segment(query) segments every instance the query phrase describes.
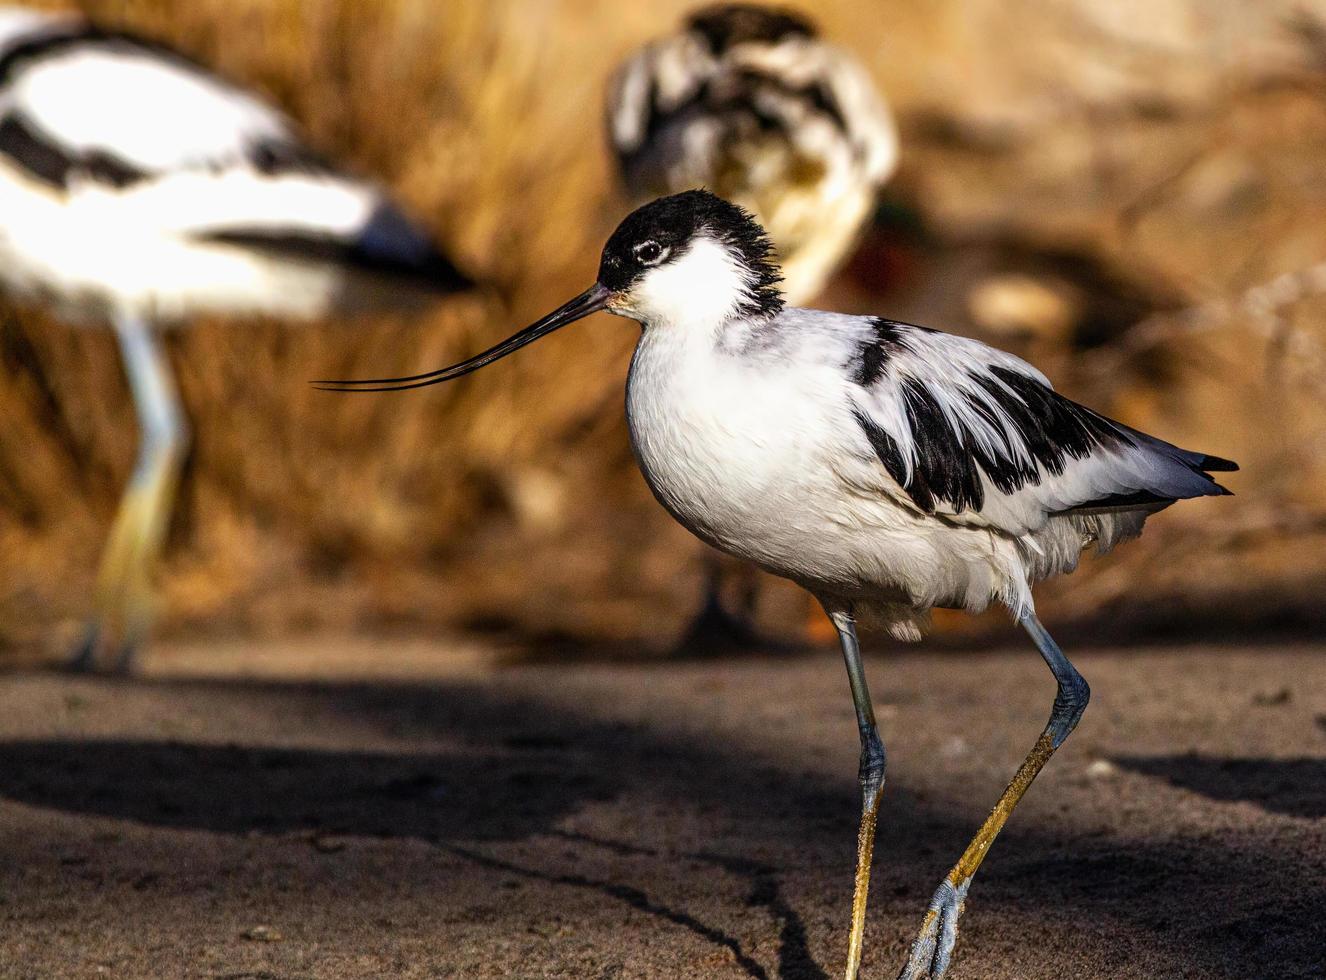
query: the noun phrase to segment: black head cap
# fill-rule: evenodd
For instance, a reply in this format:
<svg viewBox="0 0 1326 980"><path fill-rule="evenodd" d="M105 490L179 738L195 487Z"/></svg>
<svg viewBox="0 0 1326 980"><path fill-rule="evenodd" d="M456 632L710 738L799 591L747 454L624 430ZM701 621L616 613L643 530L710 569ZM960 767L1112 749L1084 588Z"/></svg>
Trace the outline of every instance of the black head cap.
<svg viewBox="0 0 1326 980"><path fill-rule="evenodd" d="M705 7L691 15L687 22L688 29L698 33L704 38L714 55L721 55L735 45L743 43L763 43L772 44L794 37L815 38L817 32L813 22L800 13L784 8L750 4L732 3Z"/></svg>
<svg viewBox="0 0 1326 980"><path fill-rule="evenodd" d="M762 227L749 212L705 190L692 190L654 200L630 213L620 224L603 248L598 281L613 292L625 291L649 269L682 257L695 238L703 234L732 250L750 274L749 302L743 303L740 312L746 315L775 314L784 307L779 285L782 278L775 259L773 245Z"/></svg>

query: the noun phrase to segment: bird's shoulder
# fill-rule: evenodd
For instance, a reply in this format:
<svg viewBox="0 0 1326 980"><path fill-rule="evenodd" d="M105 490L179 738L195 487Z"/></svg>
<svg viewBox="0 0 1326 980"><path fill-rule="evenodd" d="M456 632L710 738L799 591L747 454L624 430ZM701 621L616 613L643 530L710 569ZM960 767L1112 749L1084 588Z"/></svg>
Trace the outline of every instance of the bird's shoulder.
<svg viewBox="0 0 1326 980"><path fill-rule="evenodd" d="M886 389L906 377L924 378L929 383L944 384L971 372L988 372L995 367L1025 375L1049 389L1050 381L1031 364L1011 354L973 339L924 326L886 318L787 306L776 315L749 331L752 346L782 351L796 350L816 359L834 359L854 386L868 396L873 392Z"/></svg>

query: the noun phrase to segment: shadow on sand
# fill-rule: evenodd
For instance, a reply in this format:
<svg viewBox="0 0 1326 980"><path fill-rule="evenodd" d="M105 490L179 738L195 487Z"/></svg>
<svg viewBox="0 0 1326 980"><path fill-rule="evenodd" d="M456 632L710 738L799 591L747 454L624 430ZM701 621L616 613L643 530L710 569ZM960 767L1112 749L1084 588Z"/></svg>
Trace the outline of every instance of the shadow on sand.
<svg viewBox="0 0 1326 980"><path fill-rule="evenodd" d="M1167 781L1170 785L1222 802L1250 802L1269 812L1310 819L1326 819L1326 758L1296 758L1288 759L1211 757L1194 754L1171 756L1143 757L1116 757L1112 760L1122 768Z"/></svg>
<svg viewBox="0 0 1326 980"><path fill-rule="evenodd" d="M754 763L730 745L589 717L537 698L475 683L314 685L193 681L155 683L179 695L283 703L302 698L349 717L457 749L432 753L404 754L129 741L13 741L0 743L0 797L58 810L230 834L316 832L425 839L498 876L518 875L599 894L606 903L625 903L729 949L749 976L819 980L831 972L811 956L805 922L780 891L781 876L793 869L838 880L849 875L855 833L856 793L851 771L836 779ZM1326 881L1265 842L1127 842L1020 824L1014 819L977 886L985 909L1011 908L1056 924L1079 919L1126 920L1150 951L1174 964L1174 975L1235 978L1266 975L1270 961L1277 977L1311 976L1320 964L1304 931L1320 920L1326 898ZM616 848L638 867L688 860L734 876L748 885L747 906L774 920L779 938L777 964L761 965L738 939L694 913L652 898L650 875L624 882L566 871L565 848ZM972 812L950 813L920 802L894 785L881 818L892 891L878 890L876 909L921 911L932 886L975 827ZM1277 812L1320 816L1326 764L1302 760L1280 769L1257 760L1120 760L1218 799L1236 798L1245 777L1262 779L1258 800ZM712 826L712 845L692 854L676 854L649 837L612 841L565 829L568 819L590 803L614 800L684 808ZM561 838L546 862L494 856L488 843L537 837ZM1294 783L1295 796L1274 788Z"/></svg>

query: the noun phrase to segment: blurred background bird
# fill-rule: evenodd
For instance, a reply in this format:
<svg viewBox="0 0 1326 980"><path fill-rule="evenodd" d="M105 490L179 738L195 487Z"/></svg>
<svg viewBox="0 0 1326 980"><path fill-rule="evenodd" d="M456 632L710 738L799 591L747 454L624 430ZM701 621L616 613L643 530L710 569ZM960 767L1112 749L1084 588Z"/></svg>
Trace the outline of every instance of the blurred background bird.
<svg viewBox="0 0 1326 980"><path fill-rule="evenodd" d="M127 669L152 620L151 570L161 546L189 436L171 369L152 331L205 313L313 317L348 308L413 307L426 297L466 290L471 283L374 184L350 176L306 146L287 117L167 47L127 34L106 31L82 18L0 9L0 281L17 298L47 305L63 317L80 322L110 322L116 333L140 423L139 455L104 551L91 619L72 664L90 669L110 653L117 668Z"/></svg>
<svg viewBox="0 0 1326 980"><path fill-rule="evenodd" d="M896 166L899 147L894 124L868 73L852 55L821 39L811 19L790 10L749 4L724 4L703 9L689 16L679 32L646 45L620 68L611 84L608 99L609 134L625 186L632 197L645 198L703 186L757 214L777 247L789 302L803 303L817 295L845 258L875 207L877 194Z"/></svg>
<svg viewBox="0 0 1326 980"><path fill-rule="evenodd" d="M670 649L702 594L696 545L657 517L604 400L617 399L622 339L568 341L562 356L520 366L518 383L478 376L437 401L329 406L295 382L311 375L410 371L483 344L511 323L553 303L626 206L611 153L585 150L605 135L603 101L610 77L642 46L677 29L698 5L680 0L627 10L602 4L358 4L340 0L84 2L99 23L158 39L275 102L319 150L380 180L502 298L439 303L402 330L398 314L356 321L354 333L206 316L163 336L194 430L158 587L161 635L196 640L375 628L383 621L423 631L485 623L522 639L555 635ZM1065 391L1143 429L1167 427L1195 443L1211 431L1245 433L1231 451L1275 482L1219 520L1226 547L1197 549L1171 525L1207 522L1201 508L1181 514L1122 558L1129 571L1089 569L1075 590L1046 589L1046 615L1083 621L1102 614L1140 636L1181 606L1199 627L1232 610L1259 623L1274 608L1317 609L1321 566L1321 296L1279 288L1326 255L1316 183L1324 142L1316 30L1286 31L1293 4L1220 6L1231 16L1193 22L1180 0L1166 0L1165 45L1156 47L1157 21L1074 0L1061 18L978 0L943 6L845 1L807 6L823 35L857 54L887 94L905 152L865 238L814 305L942 324L1039 362ZM0 644L11 659L49 661L73 646L94 585L96 557L135 454L133 410L111 331L70 329L36 306L0 303L0 554ZM765 635L792 636L811 612L761 575L758 621ZM942 621L946 638L990 637L997 622ZM1251 588L1244 564L1279 571L1234 607L1228 589ZM892 220L898 210L914 218L914 233ZM1151 582L1150 600L1123 580ZM569 544L588 557L567 563Z"/></svg>
<svg viewBox="0 0 1326 980"><path fill-rule="evenodd" d="M694 188L705 188L755 213L777 248L788 302L800 306L814 299L847 258L874 212L879 191L895 170L899 154L895 124L869 73L851 54L822 39L814 22L801 12L781 7L739 3L707 6L689 15L677 32L647 44L621 66L610 83L607 104L609 138L626 191L637 202ZM705 562L707 598L683 636L681 647L696 654L762 643L752 624L759 582L752 570L711 553Z"/></svg>

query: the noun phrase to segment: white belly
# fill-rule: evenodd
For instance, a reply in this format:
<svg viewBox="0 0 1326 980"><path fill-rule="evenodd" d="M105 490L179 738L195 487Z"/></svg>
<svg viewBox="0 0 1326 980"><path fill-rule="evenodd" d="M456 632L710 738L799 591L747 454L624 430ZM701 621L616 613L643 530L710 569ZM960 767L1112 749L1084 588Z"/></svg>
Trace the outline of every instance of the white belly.
<svg viewBox="0 0 1326 980"><path fill-rule="evenodd" d="M825 430L837 415L850 424L850 415L837 398L841 375L827 368L767 372L747 362L719 354L693 358L679 356L677 345L646 333L633 361L627 392L627 414L633 447L646 480L660 502L686 527L713 546L820 591L830 582L842 588L861 584L861 570L853 567L855 549L848 538L857 502L845 498L835 476L835 441Z"/></svg>

